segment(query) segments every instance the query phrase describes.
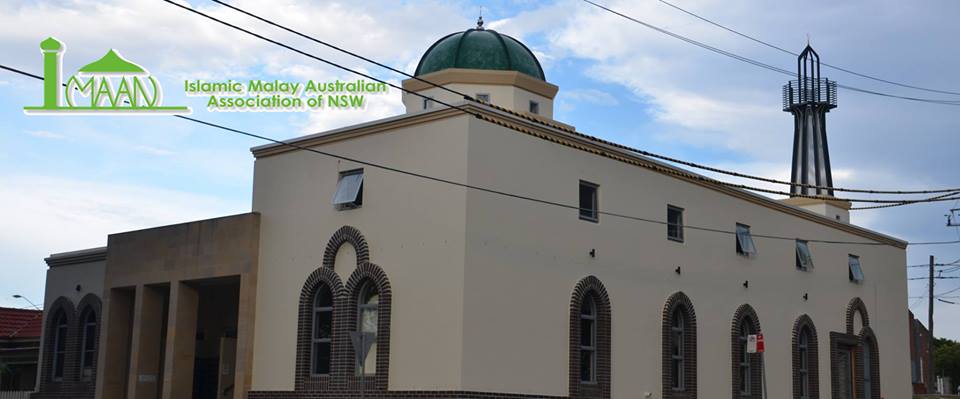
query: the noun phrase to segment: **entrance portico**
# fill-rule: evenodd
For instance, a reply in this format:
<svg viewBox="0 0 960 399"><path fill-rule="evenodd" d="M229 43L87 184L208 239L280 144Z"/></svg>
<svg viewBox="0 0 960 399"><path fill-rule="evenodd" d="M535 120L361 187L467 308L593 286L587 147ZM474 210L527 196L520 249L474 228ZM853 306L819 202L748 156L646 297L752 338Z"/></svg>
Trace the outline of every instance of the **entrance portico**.
<svg viewBox="0 0 960 399"><path fill-rule="evenodd" d="M243 398L249 388L254 310L259 242L259 213L248 213L239 215L111 235L108 240L104 293L104 313L101 359L97 376L97 399L163 399L188 397L211 399Z"/></svg>

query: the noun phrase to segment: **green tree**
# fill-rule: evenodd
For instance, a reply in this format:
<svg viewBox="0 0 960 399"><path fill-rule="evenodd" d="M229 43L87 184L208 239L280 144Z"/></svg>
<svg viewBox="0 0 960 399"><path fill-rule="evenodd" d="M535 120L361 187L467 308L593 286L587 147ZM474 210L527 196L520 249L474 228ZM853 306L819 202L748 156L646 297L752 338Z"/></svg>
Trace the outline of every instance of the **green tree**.
<svg viewBox="0 0 960 399"><path fill-rule="evenodd" d="M934 354L933 359L934 367L934 371L936 375L949 377L955 387L960 380L960 343L946 338L935 338L933 343L934 347Z"/></svg>

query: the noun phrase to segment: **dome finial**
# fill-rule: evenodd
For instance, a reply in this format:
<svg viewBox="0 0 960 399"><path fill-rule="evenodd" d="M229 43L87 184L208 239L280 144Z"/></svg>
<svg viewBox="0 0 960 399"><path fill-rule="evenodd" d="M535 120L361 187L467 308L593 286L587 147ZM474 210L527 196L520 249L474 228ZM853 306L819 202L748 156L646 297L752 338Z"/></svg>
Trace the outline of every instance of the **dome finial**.
<svg viewBox="0 0 960 399"><path fill-rule="evenodd" d="M482 11L482 7L480 7L480 11L479 16L477 21L477 25L476 29L479 30L484 30L483 25Z"/></svg>

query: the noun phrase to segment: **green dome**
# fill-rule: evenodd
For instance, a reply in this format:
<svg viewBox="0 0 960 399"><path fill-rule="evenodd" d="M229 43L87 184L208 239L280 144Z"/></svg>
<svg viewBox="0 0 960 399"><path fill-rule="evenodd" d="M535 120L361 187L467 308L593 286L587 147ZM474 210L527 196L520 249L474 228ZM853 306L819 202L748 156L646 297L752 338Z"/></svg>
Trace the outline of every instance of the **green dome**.
<svg viewBox="0 0 960 399"><path fill-rule="evenodd" d="M415 72L415 76L422 75L450 68L517 71L545 81L545 77L539 62L531 51L524 45L512 37L478 26L478 28L450 34L440 39L429 48L421 59Z"/></svg>

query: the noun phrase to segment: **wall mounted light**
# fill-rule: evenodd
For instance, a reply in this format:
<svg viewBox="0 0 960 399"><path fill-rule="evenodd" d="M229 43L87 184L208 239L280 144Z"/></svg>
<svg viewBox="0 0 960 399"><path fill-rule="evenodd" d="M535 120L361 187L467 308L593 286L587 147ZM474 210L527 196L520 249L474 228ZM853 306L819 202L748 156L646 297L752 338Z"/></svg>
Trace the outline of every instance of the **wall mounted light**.
<svg viewBox="0 0 960 399"><path fill-rule="evenodd" d="M803 296L803 300L806 301L808 300L808 293L804 293Z"/></svg>
<svg viewBox="0 0 960 399"><path fill-rule="evenodd" d="M590 257L595 258L596 256L596 249L591 249L589 252Z"/></svg>
<svg viewBox="0 0 960 399"><path fill-rule="evenodd" d="M677 266L675 270L675 273L679 275L681 274L681 267L679 266Z"/></svg>
<svg viewBox="0 0 960 399"><path fill-rule="evenodd" d="M749 287L749 281L747 280L745 280L743 284L744 289Z"/></svg>

